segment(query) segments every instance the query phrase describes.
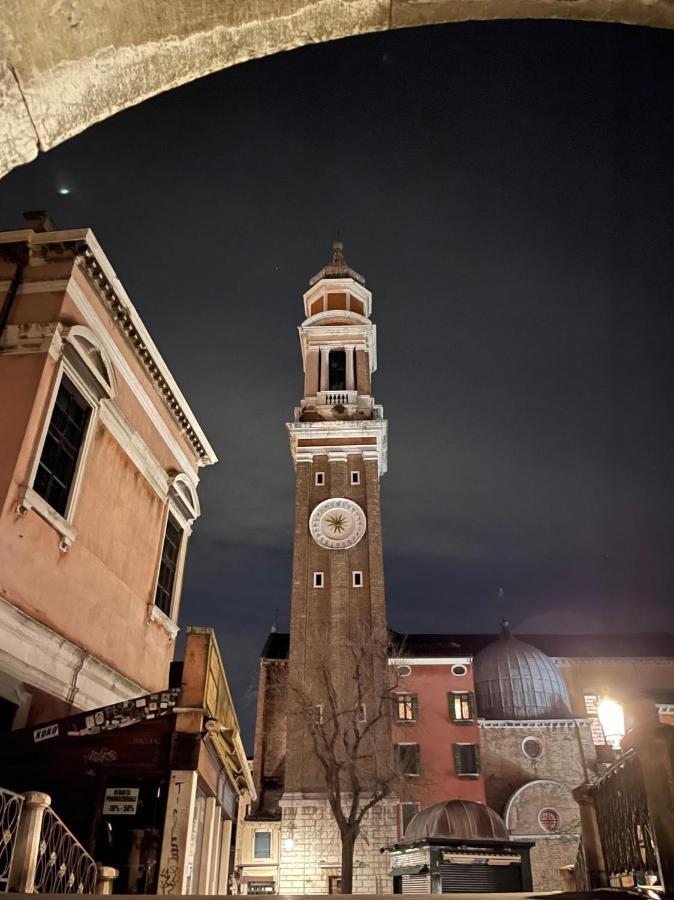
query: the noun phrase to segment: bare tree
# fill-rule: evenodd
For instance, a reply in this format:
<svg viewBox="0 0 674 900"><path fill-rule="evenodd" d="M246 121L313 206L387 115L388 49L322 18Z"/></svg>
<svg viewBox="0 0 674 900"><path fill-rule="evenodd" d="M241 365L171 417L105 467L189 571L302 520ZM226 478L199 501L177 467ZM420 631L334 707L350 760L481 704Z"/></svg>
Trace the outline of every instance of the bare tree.
<svg viewBox="0 0 674 900"><path fill-rule="evenodd" d="M298 684L288 683L297 711L308 732L312 749L325 785L328 802L341 838L341 893L350 894L353 888L353 862L355 843L361 833L364 819L375 806L393 794L399 777L391 752L390 726L393 695L397 682L397 671L385 662L388 655L385 648L373 647L371 641L367 647L356 644L344 649L345 658L342 665L336 666L328 660L321 661L311 674L311 679Z"/></svg>

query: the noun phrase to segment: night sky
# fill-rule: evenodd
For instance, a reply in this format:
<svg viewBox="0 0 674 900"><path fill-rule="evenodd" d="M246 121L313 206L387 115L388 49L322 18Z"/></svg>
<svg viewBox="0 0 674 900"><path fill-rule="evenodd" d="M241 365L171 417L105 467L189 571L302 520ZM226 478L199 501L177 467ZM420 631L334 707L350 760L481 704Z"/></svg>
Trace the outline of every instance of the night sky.
<svg viewBox="0 0 674 900"><path fill-rule="evenodd" d="M463 23L369 36L309 47L226 70L125 111L20 168L0 183L0 228L19 227L23 209L48 208L61 227L92 226L221 459L201 476L202 514L190 546L180 623L216 626L242 724L250 736L259 650L272 623L288 626L294 476L284 427L302 393L302 368L297 329L308 279L327 262L338 230L350 264L366 276L378 328L379 366L373 389L390 423L389 472L381 483L389 623L400 631L494 631L504 615L518 631L670 630L673 589L674 331L674 33L609 25L544 22Z"/></svg>

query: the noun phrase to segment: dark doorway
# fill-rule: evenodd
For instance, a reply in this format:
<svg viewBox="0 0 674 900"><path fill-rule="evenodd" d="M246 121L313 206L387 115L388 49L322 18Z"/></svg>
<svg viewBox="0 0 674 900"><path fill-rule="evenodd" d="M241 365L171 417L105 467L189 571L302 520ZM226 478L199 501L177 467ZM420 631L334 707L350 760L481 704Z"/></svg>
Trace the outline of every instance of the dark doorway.
<svg viewBox="0 0 674 900"><path fill-rule="evenodd" d="M328 894L341 894L341 876L328 876Z"/></svg>

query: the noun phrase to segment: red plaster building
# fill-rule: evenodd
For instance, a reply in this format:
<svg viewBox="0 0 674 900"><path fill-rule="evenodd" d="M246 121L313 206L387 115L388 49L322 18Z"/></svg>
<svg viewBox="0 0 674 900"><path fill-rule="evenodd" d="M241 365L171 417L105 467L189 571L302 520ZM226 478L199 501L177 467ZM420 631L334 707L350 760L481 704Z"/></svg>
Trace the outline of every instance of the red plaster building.
<svg viewBox="0 0 674 900"><path fill-rule="evenodd" d="M399 669L392 735L401 771L405 773L405 784L400 793L400 834L401 838L413 814L445 798L485 802L485 792L480 763L479 736L471 659L460 655L435 658L424 655L425 646L422 635L414 635L406 640L404 657L390 661Z"/></svg>
<svg viewBox="0 0 674 900"><path fill-rule="evenodd" d="M45 214L27 214L24 229L0 234L0 606L0 729L17 728L165 689L174 648L187 541L200 510L197 492L200 468L217 460L195 417L106 256L90 229L58 230Z"/></svg>

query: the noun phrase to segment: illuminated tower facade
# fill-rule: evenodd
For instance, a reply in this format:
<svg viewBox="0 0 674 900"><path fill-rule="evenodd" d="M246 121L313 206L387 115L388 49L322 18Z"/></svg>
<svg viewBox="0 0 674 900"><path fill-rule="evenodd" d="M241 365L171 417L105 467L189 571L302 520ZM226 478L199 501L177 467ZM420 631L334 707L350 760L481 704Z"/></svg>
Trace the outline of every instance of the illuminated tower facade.
<svg viewBox="0 0 674 900"><path fill-rule="evenodd" d="M323 775L292 686L303 685L320 715L328 702L319 672L327 668L340 699L353 690L353 661L363 658L369 674L362 705L362 722L372 716L384 689L387 663L386 626L379 482L387 467L387 423L372 394L372 374L376 368L376 327L371 320L372 296L362 276L347 266L341 243L335 242L331 262L312 278L304 298L305 320L298 326L304 370L304 393L292 423L287 424L296 479L296 498L288 676L288 723L282 807L284 843L280 879L282 893L325 893L338 878L339 844L325 796ZM354 891L372 892L386 888L380 842L395 834L395 813L390 803L376 807L368 827L378 832L374 843L357 845ZM391 753L390 725L384 720L373 726L369 755L383 764ZM365 763L362 778L366 791L374 776ZM303 839L302 823L310 821L313 838Z"/></svg>

